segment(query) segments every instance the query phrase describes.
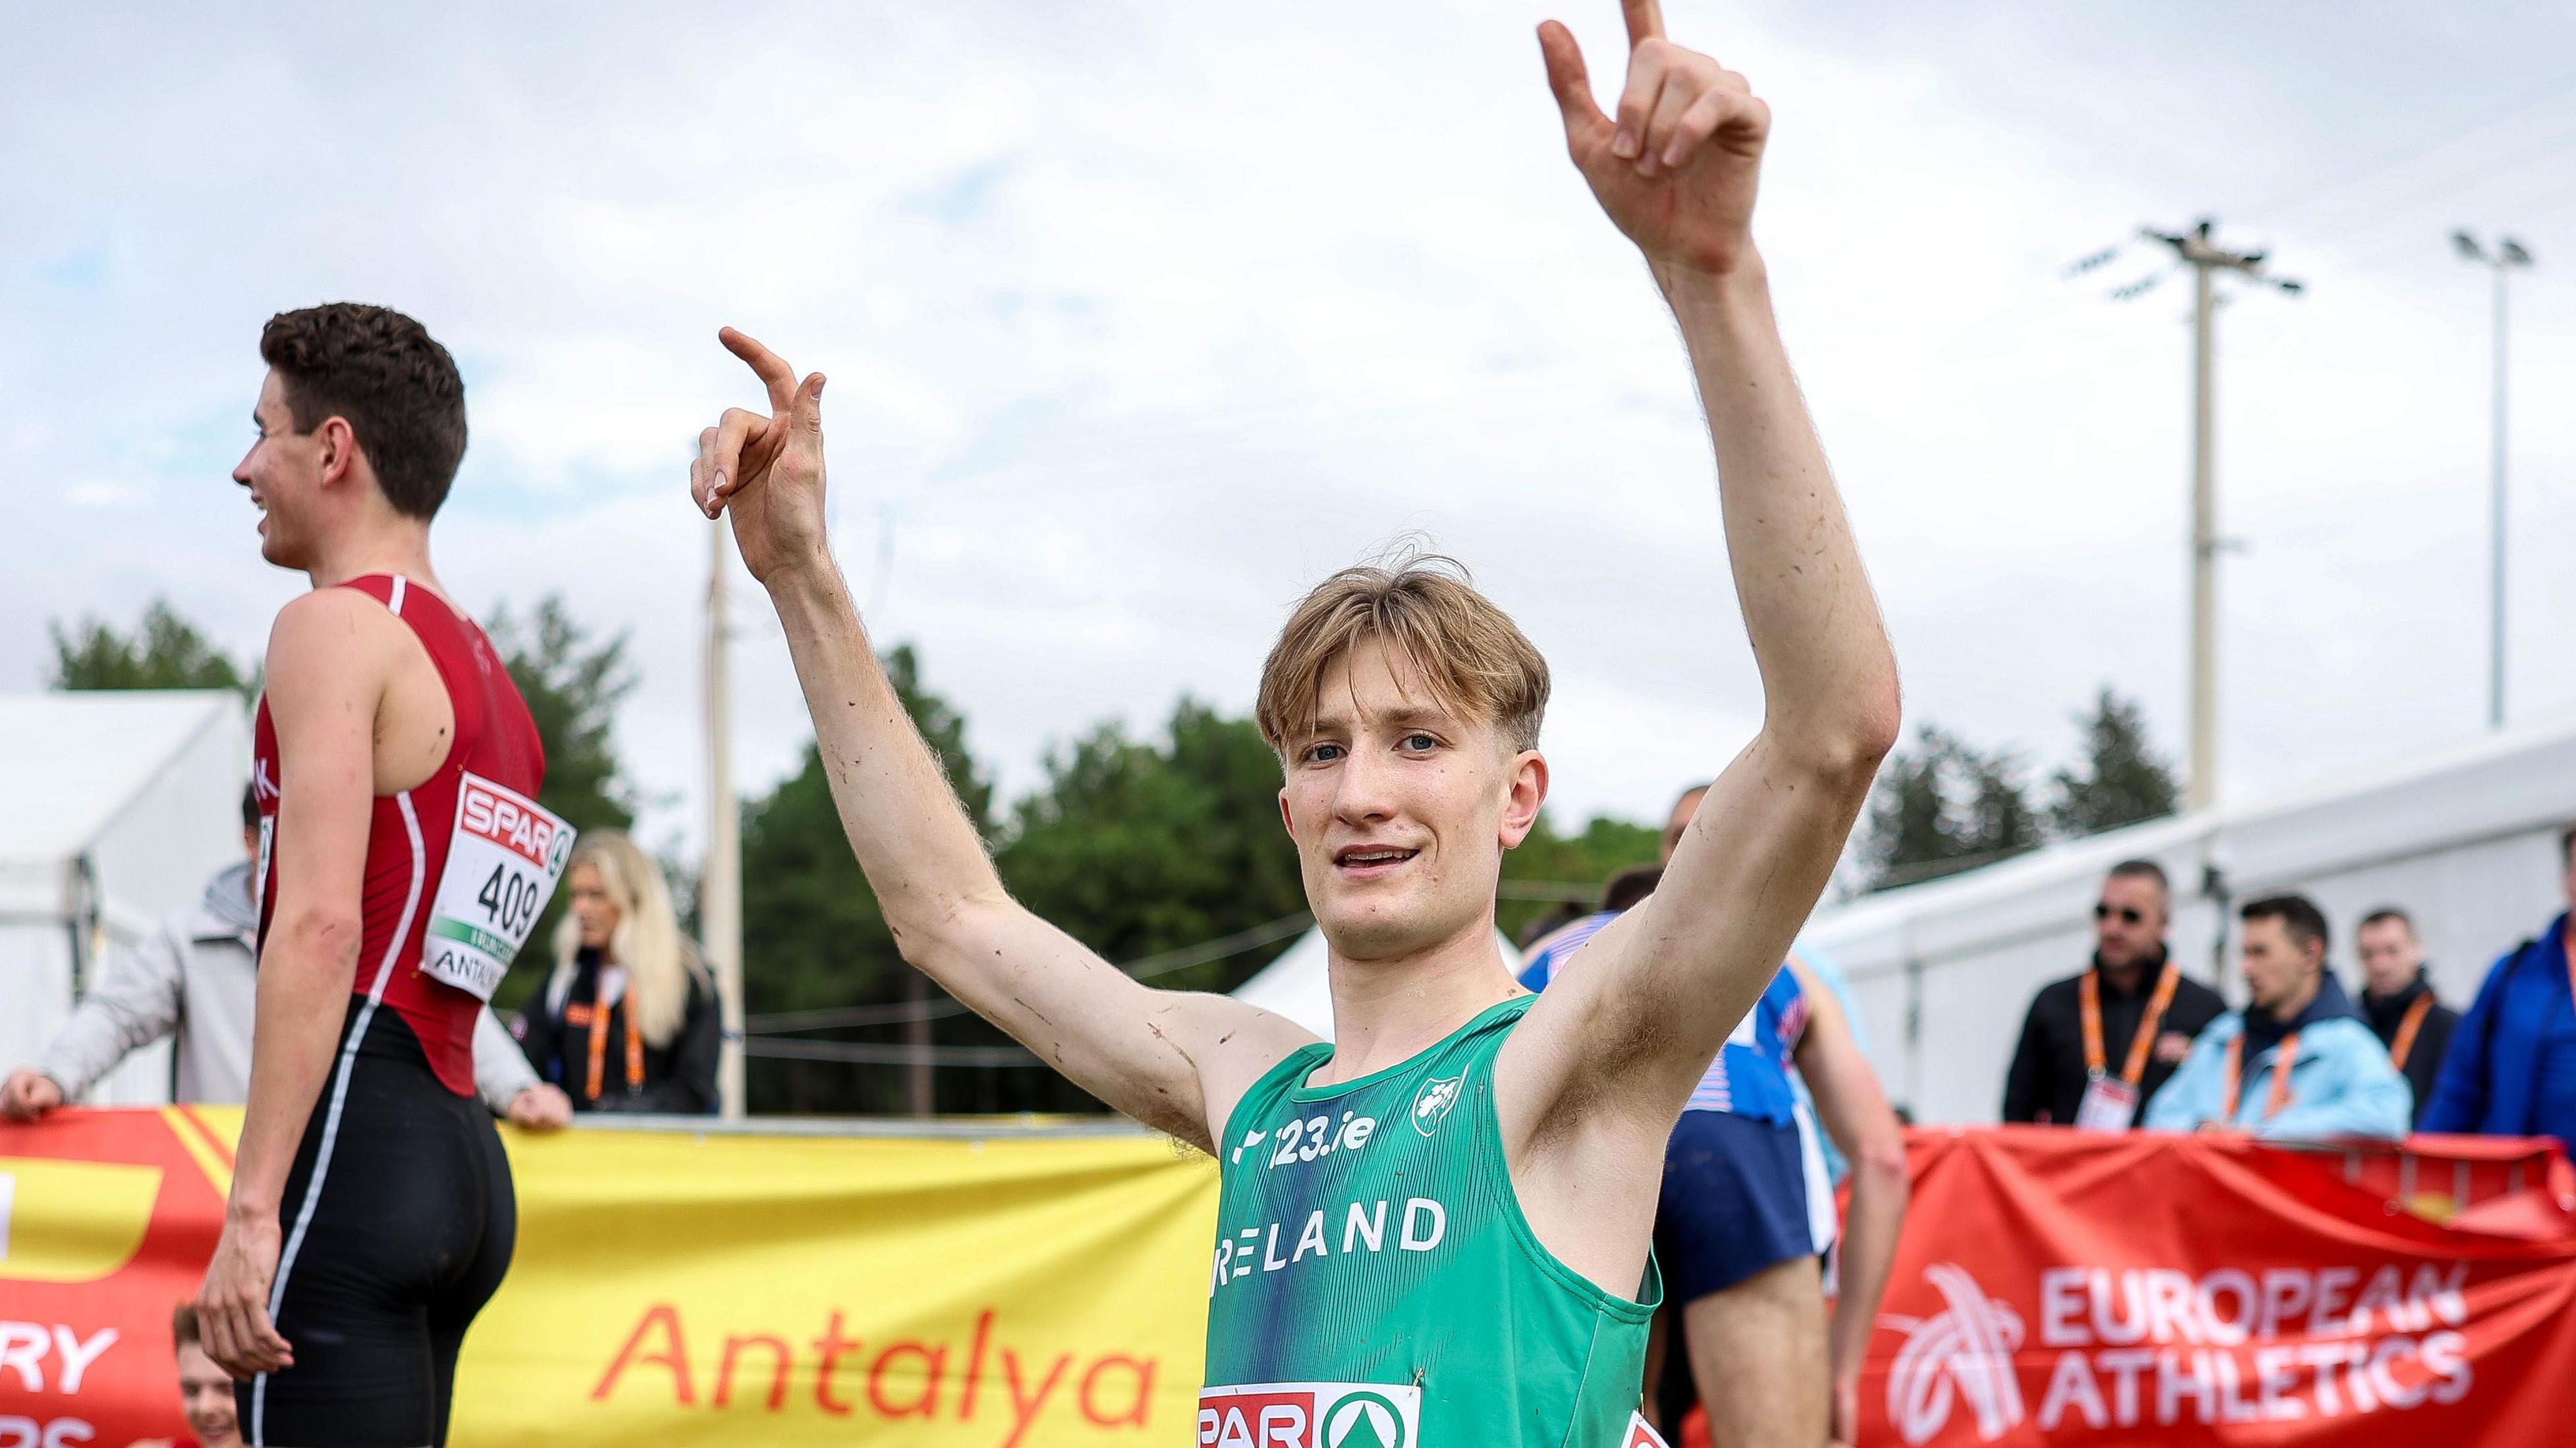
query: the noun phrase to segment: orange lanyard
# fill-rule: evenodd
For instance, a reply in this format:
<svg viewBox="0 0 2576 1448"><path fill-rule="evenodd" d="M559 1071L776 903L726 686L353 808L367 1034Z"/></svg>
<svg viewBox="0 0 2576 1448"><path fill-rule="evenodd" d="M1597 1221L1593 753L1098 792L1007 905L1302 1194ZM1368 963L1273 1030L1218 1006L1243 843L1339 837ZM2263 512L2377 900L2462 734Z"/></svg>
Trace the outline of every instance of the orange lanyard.
<svg viewBox="0 0 2576 1448"><path fill-rule="evenodd" d="M2390 1047L2390 1061L2392 1068L2402 1072L2423 1021L2434 1004L2433 995L2428 991L2413 1001L2402 1019Z"/></svg>
<svg viewBox="0 0 2576 1448"><path fill-rule="evenodd" d="M2291 1095L2290 1074L2294 1062L2300 1033L2292 1032L2281 1041L2276 1051L2272 1068L2270 1087L2261 1120L2269 1121L2288 1104ZM2244 1039L2241 1033L2229 1041L2225 1063L2225 1092L2222 1119L2231 1123L2236 1118L2240 1095L2241 1067Z"/></svg>
<svg viewBox="0 0 2576 1448"><path fill-rule="evenodd" d="M2120 1078L2128 1085L2135 1088L2142 1078L2151 1045L2177 988L2178 971L2168 962L2162 969L2143 1018L2134 1032ZM2107 1063L2101 1017L2099 971L2094 969L2083 976L2079 987L2082 1040L2088 1077L2102 1077Z"/></svg>
<svg viewBox="0 0 2576 1448"><path fill-rule="evenodd" d="M588 1026L588 1040L585 1099L595 1101L600 1098L603 1082L607 1025L611 1009L594 1001L588 1005L571 1005L565 1011L567 1023ZM630 1091L640 1090L643 1084L643 1060L642 1045L630 999L625 1016L624 1045L625 1080ZM600 993L595 975L595 996Z"/></svg>

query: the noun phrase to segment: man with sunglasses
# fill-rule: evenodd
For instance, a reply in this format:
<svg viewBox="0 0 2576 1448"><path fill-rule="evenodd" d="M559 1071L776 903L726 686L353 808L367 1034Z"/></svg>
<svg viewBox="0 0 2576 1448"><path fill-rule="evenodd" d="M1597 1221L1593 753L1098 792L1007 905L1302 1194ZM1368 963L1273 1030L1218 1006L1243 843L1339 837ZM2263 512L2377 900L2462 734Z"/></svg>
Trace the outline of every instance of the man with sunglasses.
<svg viewBox="0 0 2576 1448"><path fill-rule="evenodd" d="M2127 860L2111 868L2094 909L2096 949L2088 971L2043 986L2030 1006L2006 1083L2002 1114L2006 1122L2053 1124L2116 1132L2131 1127L2187 1054L2193 1038L2226 1011L2219 994L2185 975L2171 960L2165 942L2169 889L2163 869L2150 860Z"/></svg>

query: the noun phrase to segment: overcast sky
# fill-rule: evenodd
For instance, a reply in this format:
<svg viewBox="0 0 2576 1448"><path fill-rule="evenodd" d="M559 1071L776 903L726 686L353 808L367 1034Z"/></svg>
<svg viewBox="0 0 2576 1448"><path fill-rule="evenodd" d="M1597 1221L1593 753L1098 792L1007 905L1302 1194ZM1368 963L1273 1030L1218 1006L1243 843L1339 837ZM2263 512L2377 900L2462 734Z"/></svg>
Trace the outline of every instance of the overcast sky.
<svg viewBox="0 0 2576 1448"><path fill-rule="evenodd" d="M1600 79L1623 63L1613 3L943 4L419 7L16 7L0 45L0 431L16 501L0 583L0 689L39 687L52 619L134 620L157 593L244 656L302 582L258 561L252 509L226 476L250 439L258 325L274 310L342 297L402 307L450 345L467 374L473 443L434 543L439 575L476 612L560 591L587 624L627 634L641 676L617 742L648 793L647 842L692 851L702 834L698 648L709 533L683 496L696 430L760 392L713 338L729 322L826 373L838 550L883 642L911 640L1011 793L1033 784L1043 752L1108 717L1150 732L1181 693L1247 710L1263 650L1304 586L1410 532L1464 559L1551 658L1557 686L1547 734L1560 813L1647 816L1742 745L1760 709L1722 552L1709 456L1676 340L1641 267L1567 165L1530 27L1551 12L1572 23ZM2473 736L2484 716L2489 278L2451 256L2452 226L2511 231L2540 258L2514 290L2513 715L2534 722L2576 707L2576 569L2576 126L2576 14L2558 6L1666 4L1674 37L1746 72L1778 116L1758 225L1786 333L1897 636L1910 714L2054 767L2099 683L2141 696L2167 752L2182 751L2188 456L2188 278L2120 303L2106 293L2165 266L2147 246L2071 280L2074 259L2206 213L2307 294L2230 288L2219 331L2222 527L2223 785L2239 797L2285 788ZM737 577L740 769L755 792L791 767L808 733L780 637L755 584Z"/></svg>

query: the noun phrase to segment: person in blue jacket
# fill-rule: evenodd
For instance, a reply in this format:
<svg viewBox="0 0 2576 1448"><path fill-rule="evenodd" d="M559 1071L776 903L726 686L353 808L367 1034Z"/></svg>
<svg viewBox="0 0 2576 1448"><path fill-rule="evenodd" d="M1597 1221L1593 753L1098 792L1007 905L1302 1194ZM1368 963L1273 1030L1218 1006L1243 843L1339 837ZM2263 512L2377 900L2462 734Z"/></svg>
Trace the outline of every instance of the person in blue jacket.
<svg viewBox="0 0 2576 1448"><path fill-rule="evenodd" d="M2524 942L2497 959L2455 1033L2432 1097L2417 1126L2421 1131L2521 1136L2548 1135L2576 1150L2576 944L2571 944L2568 913L2561 913L2538 938ZM2576 824L2561 831L2562 893L2576 908Z"/></svg>
<svg viewBox="0 0 2576 1448"><path fill-rule="evenodd" d="M2208 1130L2297 1139L2350 1136L2396 1139L2406 1136L2413 1105L2411 1090L2334 976L2324 968L2329 929L2321 911L2303 895L2287 894L2253 900L2241 908L2240 957L2251 999L2245 1008L2220 1017L2198 1036L2180 1068L2149 1104L2144 1124L2150 1130Z"/></svg>

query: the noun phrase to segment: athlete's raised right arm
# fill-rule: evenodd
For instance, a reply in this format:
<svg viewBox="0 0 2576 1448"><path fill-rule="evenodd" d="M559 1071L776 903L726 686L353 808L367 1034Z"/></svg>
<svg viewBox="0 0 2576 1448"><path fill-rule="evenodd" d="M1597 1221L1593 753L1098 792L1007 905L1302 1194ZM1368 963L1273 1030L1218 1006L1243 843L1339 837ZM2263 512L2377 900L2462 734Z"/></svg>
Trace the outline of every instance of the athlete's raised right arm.
<svg viewBox="0 0 2576 1448"><path fill-rule="evenodd" d="M1226 997L1152 990L1011 900L952 789L881 668L827 545L819 373L803 379L759 342L727 328L722 340L759 375L770 393L770 416L734 408L701 436L692 495L709 517L728 511L745 566L767 589L778 612L815 727L817 746L846 833L904 958L1081 1086L1139 1121L1208 1149L1240 1093L1282 1056L1313 1037L1283 1019Z"/></svg>

